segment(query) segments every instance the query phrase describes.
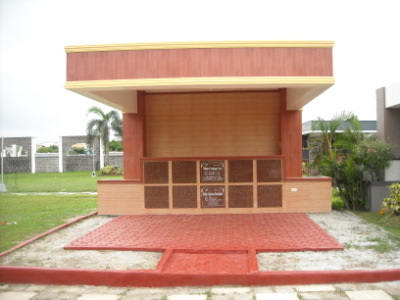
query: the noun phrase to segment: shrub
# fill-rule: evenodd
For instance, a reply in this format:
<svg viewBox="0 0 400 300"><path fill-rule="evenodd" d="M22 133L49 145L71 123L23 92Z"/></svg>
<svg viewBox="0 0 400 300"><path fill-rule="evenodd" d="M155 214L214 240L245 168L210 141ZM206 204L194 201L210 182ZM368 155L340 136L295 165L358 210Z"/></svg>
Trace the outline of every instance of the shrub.
<svg viewBox="0 0 400 300"><path fill-rule="evenodd" d="M339 194L338 190L334 189L332 193L332 209L334 210L343 211L345 208L345 204L343 200L339 195Z"/></svg>
<svg viewBox="0 0 400 300"><path fill-rule="evenodd" d="M394 183L389 186L390 192L390 197L384 199L382 205L382 210L380 211L388 211L392 214L396 215L400 215L400 183Z"/></svg>
<svg viewBox="0 0 400 300"><path fill-rule="evenodd" d="M345 205L344 201L340 198L333 198L332 201L332 209L334 210L343 211L345 209Z"/></svg>
<svg viewBox="0 0 400 300"><path fill-rule="evenodd" d="M48 147L42 147L36 150L38 151L35 152L40 153L58 153L59 151L58 146L53 146L55 145Z"/></svg>
<svg viewBox="0 0 400 300"><path fill-rule="evenodd" d="M393 155L392 151L393 147L383 141L379 140L364 140L357 145L354 150L353 156L355 163L363 166L365 175L371 177L368 179L377 180L379 171L383 170L390 165Z"/></svg>
<svg viewBox="0 0 400 300"><path fill-rule="evenodd" d="M123 173L123 168L120 168L116 166L106 166L100 169L101 173L101 174L105 176L116 175L122 175Z"/></svg>
<svg viewBox="0 0 400 300"><path fill-rule="evenodd" d="M86 152L85 148L71 148L68 152L69 155L73 155L86 154Z"/></svg>

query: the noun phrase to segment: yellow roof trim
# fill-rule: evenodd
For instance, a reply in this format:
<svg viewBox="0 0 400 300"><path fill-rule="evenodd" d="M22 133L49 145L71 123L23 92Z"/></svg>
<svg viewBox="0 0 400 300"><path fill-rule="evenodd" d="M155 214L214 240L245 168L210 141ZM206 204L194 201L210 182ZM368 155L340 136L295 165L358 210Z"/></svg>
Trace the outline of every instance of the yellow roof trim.
<svg viewBox="0 0 400 300"><path fill-rule="evenodd" d="M110 51L144 50L165 49L196 49L203 48L201 49L212 48L267 48L271 47L276 48L282 47L295 48L333 48L335 42L331 41L217 41L209 42L203 41L205 42L175 42L153 43L137 43L119 44L87 45L65 46L66 53L85 52Z"/></svg>
<svg viewBox="0 0 400 300"><path fill-rule="evenodd" d="M77 89L86 89L90 88L99 89L131 88L133 89L138 88L142 89L159 87L178 86L183 87L187 86L190 87L230 85L278 85L283 87L292 86L332 85L336 82L333 77L302 77L297 77L204 77L182 78L167 78L145 79L107 80L83 81L69 81L65 83L65 88L74 90Z"/></svg>

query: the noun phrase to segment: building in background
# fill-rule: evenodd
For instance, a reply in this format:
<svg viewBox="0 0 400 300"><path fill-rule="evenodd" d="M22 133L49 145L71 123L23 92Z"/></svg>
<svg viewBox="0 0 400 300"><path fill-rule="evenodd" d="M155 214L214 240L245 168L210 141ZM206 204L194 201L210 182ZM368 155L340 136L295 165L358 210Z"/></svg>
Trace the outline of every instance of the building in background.
<svg viewBox="0 0 400 300"><path fill-rule="evenodd" d="M373 182L371 185L370 194L371 210L378 211L381 209L381 205L384 198L389 197L390 193L388 186L394 182L400 182L400 81L393 84L377 89L377 132L378 136L387 142L392 144L395 146L394 151L394 157L390 167L385 170L384 181L378 182Z"/></svg>

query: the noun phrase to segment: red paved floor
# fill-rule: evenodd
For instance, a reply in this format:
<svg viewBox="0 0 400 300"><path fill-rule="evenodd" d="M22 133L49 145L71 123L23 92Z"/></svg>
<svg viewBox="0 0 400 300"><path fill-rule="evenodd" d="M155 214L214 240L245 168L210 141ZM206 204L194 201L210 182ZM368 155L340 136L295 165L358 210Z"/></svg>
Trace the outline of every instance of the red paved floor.
<svg viewBox="0 0 400 300"><path fill-rule="evenodd" d="M64 249L85 250L116 250L139 251L165 251L157 267L157 271L165 273L216 274L244 274L258 271L256 252L274 252L311 250L315 251L328 250L343 250L342 246L306 215L301 213L283 214L216 215L153 215L121 216L67 245Z"/></svg>
<svg viewBox="0 0 400 300"><path fill-rule="evenodd" d="M121 216L69 244L65 249L73 249L151 251L162 251L166 249L193 250L241 250L254 249L260 252L271 251L329 250L334 249L343 249L341 245L306 215L301 213L281 214L275 214L217 215L151 215Z"/></svg>
<svg viewBox="0 0 400 300"><path fill-rule="evenodd" d="M248 253L246 252L205 253L191 252L187 253L173 252L166 262L164 266L160 268L160 271L167 273L173 273L177 274L182 273L208 274L212 273L241 274L249 273L250 271Z"/></svg>

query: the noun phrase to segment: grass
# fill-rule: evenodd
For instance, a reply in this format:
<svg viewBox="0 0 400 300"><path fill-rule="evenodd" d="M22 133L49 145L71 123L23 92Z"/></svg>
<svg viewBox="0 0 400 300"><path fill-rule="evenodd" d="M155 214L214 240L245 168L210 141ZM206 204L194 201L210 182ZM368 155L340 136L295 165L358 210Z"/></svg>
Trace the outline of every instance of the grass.
<svg viewBox="0 0 400 300"><path fill-rule="evenodd" d="M397 243L392 237L393 244L388 241L387 239L377 238L371 238L366 240L374 242L377 244L375 245L367 247L377 252L382 253L384 253L392 251L398 249L400 245L400 239Z"/></svg>
<svg viewBox="0 0 400 300"><path fill-rule="evenodd" d="M69 219L80 215L84 215L97 210L97 195L17 195L6 193L0 193L0 252L2 252L24 241L48 230L64 223Z"/></svg>
<svg viewBox="0 0 400 300"><path fill-rule="evenodd" d="M368 247L380 253L384 253L400 249L400 216L398 216L387 214L381 215L376 212L352 212L361 218L368 222L376 225L380 227L386 231L390 233L389 240L381 238L372 238L368 240L376 243L376 245Z"/></svg>
<svg viewBox="0 0 400 300"><path fill-rule="evenodd" d="M8 192L0 194L0 253L24 241L48 230L64 223L69 219L77 216L84 215L97 210L97 195L76 194L68 195L63 194L43 195L33 194L19 195L13 193L46 193L69 192L97 192L97 180L102 179L119 179L123 176L102 176L98 173L98 177L92 177L92 171L85 171L83 172L49 173L42 173L32 174L28 173L10 174L5 174L5 181Z"/></svg>
<svg viewBox="0 0 400 300"><path fill-rule="evenodd" d="M392 234L400 240L400 216L397 216L388 214L380 215L379 213L375 212L354 212L357 216L363 219L368 222L376 225L391 233Z"/></svg>
<svg viewBox="0 0 400 300"><path fill-rule="evenodd" d="M98 173L97 177L91 177L92 171L83 171L81 172L49 173L38 173L34 174L28 173L19 173L5 174L5 181L8 192L97 192L97 180L104 179L121 179L123 176L102 176Z"/></svg>

